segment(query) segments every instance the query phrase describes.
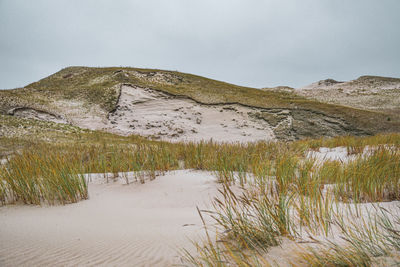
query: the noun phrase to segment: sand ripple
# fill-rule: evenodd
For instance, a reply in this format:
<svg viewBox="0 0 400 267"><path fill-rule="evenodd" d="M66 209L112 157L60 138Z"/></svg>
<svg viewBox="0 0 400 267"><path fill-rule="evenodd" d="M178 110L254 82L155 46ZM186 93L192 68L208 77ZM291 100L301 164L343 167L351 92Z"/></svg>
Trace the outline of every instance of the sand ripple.
<svg viewBox="0 0 400 267"><path fill-rule="evenodd" d="M89 188L90 200L64 206L47 207L27 206L8 206L0 208L0 266L167 266L180 263L180 259L177 249L183 246L191 248L188 238L195 238L202 235L202 226L195 207L198 205L203 208L207 207L211 197L217 194L217 189L213 182L214 178L208 173L191 171L178 171L169 173L143 185L136 184L124 185L119 183L101 184L91 184Z"/></svg>

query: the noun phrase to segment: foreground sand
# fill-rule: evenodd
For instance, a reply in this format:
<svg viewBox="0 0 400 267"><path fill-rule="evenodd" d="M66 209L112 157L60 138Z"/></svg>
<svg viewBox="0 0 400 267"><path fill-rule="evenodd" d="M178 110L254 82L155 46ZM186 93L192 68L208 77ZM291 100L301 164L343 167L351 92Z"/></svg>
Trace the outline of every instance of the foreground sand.
<svg viewBox="0 0 400 267"><path fill-rule="evenodd" d="M177 249L184 247L193 248L188 238L197 239L203 234L201 222L195 206L205 208L209 205L211 198L217 194L215 179L210 173L185 170L168 173L144 184L123 185L119 182L101 183L92 182L89 186L90 199L79 203L62 206L45 207L13 205L0 208L0 266L96 266L100 265L115 266L165 266L181 263Z"/></svg>

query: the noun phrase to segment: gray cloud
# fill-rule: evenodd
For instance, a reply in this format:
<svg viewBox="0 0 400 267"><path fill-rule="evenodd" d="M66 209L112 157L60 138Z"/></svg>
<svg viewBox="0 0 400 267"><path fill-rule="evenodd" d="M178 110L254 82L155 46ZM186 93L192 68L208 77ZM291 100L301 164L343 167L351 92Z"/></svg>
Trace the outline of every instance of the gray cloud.
<svg viewBox="0 0 400 267"><path fill-rule="evenodd" d="M365 74L400 77L400 0L302 0L240 0L204 0L200 1L180 0L113 1L97 0L46 0L0 0L0 88L11 88L23 86L71 65L98 66L126 66L170 69L197 74L237 84L258 87L285 85L297 87L329 77L341 80L352 79Z"/></svg>

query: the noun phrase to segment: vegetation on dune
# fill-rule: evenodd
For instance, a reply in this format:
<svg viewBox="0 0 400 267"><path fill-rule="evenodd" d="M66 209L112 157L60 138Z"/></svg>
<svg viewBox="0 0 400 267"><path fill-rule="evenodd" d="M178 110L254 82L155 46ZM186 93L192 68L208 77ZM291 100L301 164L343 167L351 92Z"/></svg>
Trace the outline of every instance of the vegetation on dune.
<svg viewBox="0 0 400 267"><path fill-rule="evenodd" d="M1 168L1 177L2 187L0 197L1 202L8 202L21 201L26 204L41 204L43 199L50 204L61 203L61 204L77 202L77 201L88 198L87 184L78 163L79 159L75 158L67 157L60 151L53 153L50 158L47 151L37 151L33 152L24 152L20 155L13 158L6 166Z"/></svg>
<svg viewBox="0 0 400 267"><path fill-rule="evenodd" d="M60 141L68 139L69 135L76 135L80 133L86 133L91 131L84 129L71 125L39 120L21 118L13 116L5 115L0 115L0 137L11 137L24 139L37 140L47 140L52 139Z"/></svg>
<svg viewBox="0 0 400 267"><path fill-rule="evenodd" d="M345 164L334 182L338 184L337 185L334 190L336 196L340 198L341 201L372 202L398 200L400 195L400 155L398 147L388 148L384 147L380 147L375 151L371 152L371 154L367 156L361 157L347 164Z"/></svg>

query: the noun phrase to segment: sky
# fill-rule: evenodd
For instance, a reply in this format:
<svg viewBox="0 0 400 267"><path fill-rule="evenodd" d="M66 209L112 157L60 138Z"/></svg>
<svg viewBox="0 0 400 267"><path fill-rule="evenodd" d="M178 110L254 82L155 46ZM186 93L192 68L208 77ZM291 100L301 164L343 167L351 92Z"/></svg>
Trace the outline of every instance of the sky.
<svg viewBox="0 0 400 267"><path fill-rule="evenodd" d="M195 74L240 85L259 88L282 85L300 87L322 79L351 80L363 75L372 75L400 77L400 0L190 0L37 0L0 0L0 88L9 89L27 85L69 66L125 66L174 70Z"/></svg>

